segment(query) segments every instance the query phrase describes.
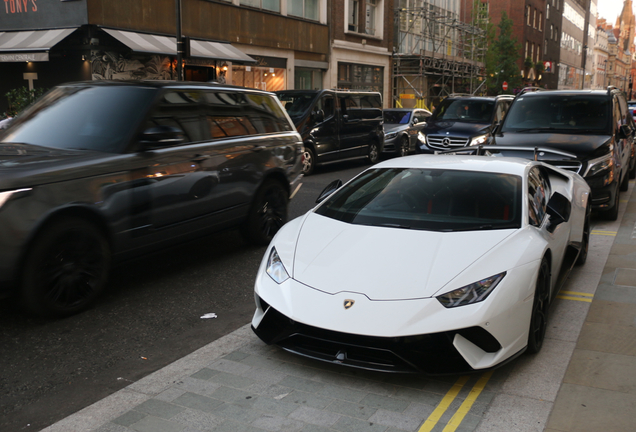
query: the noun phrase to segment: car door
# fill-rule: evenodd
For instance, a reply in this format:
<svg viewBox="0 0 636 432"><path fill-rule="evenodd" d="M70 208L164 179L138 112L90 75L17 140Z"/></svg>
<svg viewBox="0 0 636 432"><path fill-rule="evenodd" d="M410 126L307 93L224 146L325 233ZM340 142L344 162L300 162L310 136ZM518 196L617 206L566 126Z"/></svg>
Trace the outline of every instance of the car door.
<svg viewBox="0 0 636 432"><path fill-rule="evenodd" d="M312 114L313 118L321 121L315 121L310 132L310 136L315 145L316 152L320 162L324 162L334 160L338 158L339 147L338 140L338 119L335 113L335 97L331 94L325 94L317 100L312 110ZM320 115L315 114L320 112Z"/></svg>
<svg viewBox="0 0 636 432"><path fill-rule="evenodd" d="M362 110L360 96L356 94L340 94L338 97L340 112L339 150L338 159L344 159L363 155L368 145L368 136L366 133L366 127Z"/></svg>
<svg viewBox="0 0 636 432"><path fill-rule="evenodd" d="M547 241L552 252L552 267L551 271L553 275L552 286L555 284L557 275L559 274L569 237L570 228L570 223L566 222L559 225L552 230L547 212L547 208L548 202L553 192L550 183L549 176L544 168L536 166L531 168L528 174L527 191L529 224L535 227L543 238Z"/></svg>

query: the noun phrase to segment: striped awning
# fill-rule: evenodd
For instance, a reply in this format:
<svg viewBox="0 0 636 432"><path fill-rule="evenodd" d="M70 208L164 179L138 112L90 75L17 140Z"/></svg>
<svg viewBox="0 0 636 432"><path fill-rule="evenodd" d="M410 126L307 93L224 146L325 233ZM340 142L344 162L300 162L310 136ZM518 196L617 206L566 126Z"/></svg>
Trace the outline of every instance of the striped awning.
<svg viewBox="0 0 636 432"><path fill-rule="evenodd" d="M73 32L77 28L67 28L65 29L58 29L31 31L0 32L0 62L23 61L48 61L48 51L54 46Z"/></svg>
<svg viewBox="0 0 636 432"><path fill-rule="evenodd" d="M135 52L158 54L176 55L176 37L172 37L104 28L102 29ZM192 57L212 58L218 60L223 60L241 63L255 63L256 61L228 43L206 41L190 39L190 49Z"/></svg>

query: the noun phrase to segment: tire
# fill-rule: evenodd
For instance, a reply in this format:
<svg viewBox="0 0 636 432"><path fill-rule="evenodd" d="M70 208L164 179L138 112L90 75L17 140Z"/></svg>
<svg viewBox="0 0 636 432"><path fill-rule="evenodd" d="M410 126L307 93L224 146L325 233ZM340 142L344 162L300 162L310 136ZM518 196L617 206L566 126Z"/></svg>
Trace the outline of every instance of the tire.
<svg viewBox="0 0 636 432"><path fill-rule="evenodd" d="M314 150L310 147L306 146L304 152L303 164L302 171L304 175L308 175L312 174L315 168L316 162L316 158Z"/></svg>
<svg viewBox="0 0 636 432"><path fill-rule="evenodd" d="M617 186L615 193L615 197L613 206L609 209L602 212L602 215L605 220L614 221L616 221L618 217L619 207L619 189Z"/></svg>
<svg viewBox="0 0 636 432"><path fill-rule="evenodd" d="M636 177L636 161L634 161L633 165L629 172L629 179L635 179Z"/></svg>
<svg viewBox="0 0 636 432"><path fill-rule="evenodd" d="M624 192L628 190L629 186L629 174L627 171L624 176L623 180L620 185L620 191Z"/></svg>
<svg viewBox="0 0 636 432"><path fill-rule="evenodd" d="M588 205L586 212L581 249L579 255L575 264L578 266L581 266L585 264L587 257L589 248L590 226L591 211Z"/></svg>
<svg viewBox="0 0 636 432"><path fill-rule="evenodd" d="M549 305L550 275L550 265L545 257L541 263L537 280L529 329L527 351L531 354L535 354L539 352L542 347L547 327L547 316Z"/></svg>
<svg viewBox="0 0 636 432"><path fill-rule="evenodd" d="M275 180L266 180L257 192L249 213L242 230L244 237L251 243L258 245L267 245L278 231L287 221L288 193L284 186L279 182Z"/></svg>
<svg viewBox="0 0 636 432"><path fill-rule="evenodd" d="M399 147L398 150L398 154L400 157L407 156L409 153L409 141L408 137L404 136L403 136L400 141Z"/></svg>
<svg viewBox="0 0 636 432"><path fill-rule="evenodd" d="M24 308L32 314L53 317L62 317L74 314L86 308L96 299L106 286L111 262L110 248L107 240L97 226L81 218L71 217L52 222L36 237L25 260L22 277L20 300Z"/></svg>
<svg viewBox="0 0 636 432"><path fill-rule="evenodd" d="M367 154L368 161L370 164L374 164L378 163L380 156L378 143L374 141L369 145L368 156Z"/></svg>

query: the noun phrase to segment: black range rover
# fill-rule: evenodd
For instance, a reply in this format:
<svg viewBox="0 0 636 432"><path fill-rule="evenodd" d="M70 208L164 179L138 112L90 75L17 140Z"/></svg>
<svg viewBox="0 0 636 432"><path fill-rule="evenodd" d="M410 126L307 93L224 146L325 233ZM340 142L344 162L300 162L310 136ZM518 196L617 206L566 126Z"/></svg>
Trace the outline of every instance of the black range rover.
<svg viewBox="0 0 636 432"><path fill-rule="evenodd" d="M528 152L504 150L500 152L508 156L534 157L535 148L548 148L556 151L537 151L537 158L556 166L577 172L586 179L591 188L593 209L601 210L607 219L614 220L618 217L619 201L619 191L627 191L629 179L636 177L636 159L633 141L635 129L624 94L613 86L605 90L565 90L522 92L515 98L503 123L494 135L494 144L498 146L526 147Z"/></svg>
<svg viewBox="0 0 636 432"><path fill-rule="evenodd" d="M0 138L0 294L13 293L30 312L59 316L74 313L88 306L104 288L112 261L153 249L168 242L179 241L229 227L239 226L248 240L266 245L286 220L288 201L301 177L303 145L299 135L275 95L261 91L212 84L138 81L76 83L56 87L18 117Z"/></svg>

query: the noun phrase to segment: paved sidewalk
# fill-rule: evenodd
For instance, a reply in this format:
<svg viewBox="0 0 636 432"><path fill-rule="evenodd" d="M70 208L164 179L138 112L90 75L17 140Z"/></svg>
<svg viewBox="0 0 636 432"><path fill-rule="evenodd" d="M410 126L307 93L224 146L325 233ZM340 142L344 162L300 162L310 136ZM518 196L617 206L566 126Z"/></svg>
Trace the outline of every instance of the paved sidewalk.
<svg viewBox="0 0 636 432"><path fill-rule="evenodd" d="M550 312L550 325L543 350L537 356L523 356L493 373L429 378L358 371L304 359L263 344L247 325L47 428L43 432L201 432L210 431L355 432L427 432L600 431L615 432L636 431L636 194L632 199L633 180L629 192L622 194L622 222L594 221L588 263L574 272Z"/></svg>

